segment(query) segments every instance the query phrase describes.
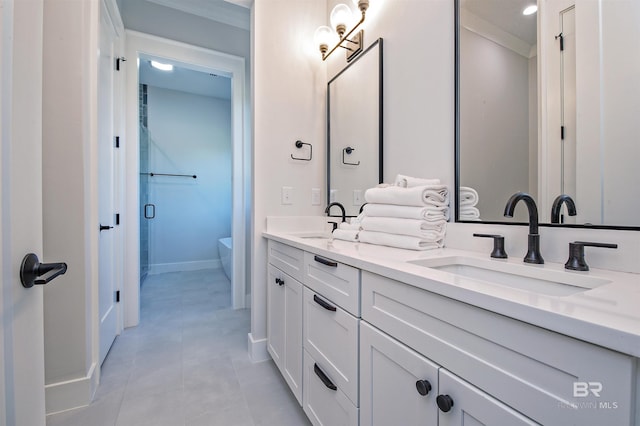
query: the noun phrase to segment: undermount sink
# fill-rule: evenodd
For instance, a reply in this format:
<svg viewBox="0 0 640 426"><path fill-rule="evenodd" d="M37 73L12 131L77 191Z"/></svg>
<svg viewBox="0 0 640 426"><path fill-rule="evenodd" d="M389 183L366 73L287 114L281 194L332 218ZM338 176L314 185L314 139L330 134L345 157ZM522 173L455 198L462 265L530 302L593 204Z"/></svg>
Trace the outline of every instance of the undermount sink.
<svg viewBox="0 0 640 426"><path fill-rule="evenodd" d="M501 261L461 256L450 256L448 257L414 260L409 263L450 273L459 276L496 285L505 286L542 294L556 296L567 296L592 289L611 282L606 279L568 272L548 269L530 265L508 263Z"/></svg>
<svg viewBox="0 0 640 426"><path fill-rule="evenodd" d="M291 234L299 238L306 239L329 239L330 237L330 233L326 232L311 232L307 233L299 233Z"/></svg>

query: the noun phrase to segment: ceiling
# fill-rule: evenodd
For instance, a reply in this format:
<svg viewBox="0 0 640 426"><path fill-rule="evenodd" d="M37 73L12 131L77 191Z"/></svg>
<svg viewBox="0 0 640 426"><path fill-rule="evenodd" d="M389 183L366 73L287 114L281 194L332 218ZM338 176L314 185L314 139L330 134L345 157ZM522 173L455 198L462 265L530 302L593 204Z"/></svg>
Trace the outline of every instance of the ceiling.
<svg viewBox="0 0 640 426"><path fill-rule="evenodd" d="M156 58L149 56L141 56L139 67L139 83L162 88L174 90L229 100L231 99L231 80L229 77L202 70L197 70L182 63L161 58ZM163 63L171 63L175 68L171 71L162 71L151 67L150 62L151 58Z"/></svg>
<svg viewBox="0 0 640 426"><path fill-rule="evenodd" d="M149 2L198 16L246 30L250 30L250 12L249 8L254 0L146 0Z"/></svg>
<svg viewBox="0 0 640 426"><path fill-rule="evenodd" d="M461 0L461 8L466 9L475 15L531 45L535 45L537 37L537 14L527 16L521 15L524 8L532 4L536 4L536 0Z"/></svg>

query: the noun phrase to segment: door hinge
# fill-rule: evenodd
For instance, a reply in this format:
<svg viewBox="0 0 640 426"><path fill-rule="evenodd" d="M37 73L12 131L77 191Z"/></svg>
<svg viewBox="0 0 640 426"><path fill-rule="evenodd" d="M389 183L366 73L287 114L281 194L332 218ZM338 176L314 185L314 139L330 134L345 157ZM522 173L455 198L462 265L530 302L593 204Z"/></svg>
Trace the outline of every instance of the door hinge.
<svg viewBox="0 0 640 426"><path fill-rule="evenodd" d="M561 126L561 140L564 140L565 138L565 126Z"/></svg>
<svg viewBox="0 0 640 426"><path fill-rule="evenodd" d="M116 291L115 292L115 302L118 303L120 302L120 291L118 290Z"/></svg>
<svg viewBox="0 0 640 426"><path fill-rule="evenodd" d="M120 225L120 215L121 214L117 213L115 215L115 225Z"/></svg>
<svg viewBox="0 0 640 426"><path fill-rule="evenodd" d="M562 32L556 36L555 37L556 41L558 38L560 41L560 51L563 51L564 49L564 37Z"/></svg>
<svg viewBox="0 0 640 426"><path fill-rule="evenodd" d="M115 148L119 148L120 146L120 138L119 136L115 136Z"/></svg>
<svg viewBox="0 0 640 426"><path fill-rule="evenodd" d="M122 57L117 57L115 61L115 67L116 71L120 71L120 68L121 62L126 62L126 58Z"/></svg>

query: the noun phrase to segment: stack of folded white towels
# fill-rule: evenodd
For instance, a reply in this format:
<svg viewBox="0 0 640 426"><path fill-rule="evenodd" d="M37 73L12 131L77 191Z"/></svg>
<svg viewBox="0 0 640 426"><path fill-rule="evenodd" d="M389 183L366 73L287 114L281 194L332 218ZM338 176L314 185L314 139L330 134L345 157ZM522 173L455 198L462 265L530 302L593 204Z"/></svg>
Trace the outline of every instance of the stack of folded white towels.
<svg viewBox="0 0 640 426"><path fill-rule="evenodd" d="M461 186L459 192L459 210L459 219L469 221L476 221L480 220L480 214L478 209L476 206L478 202L478 194L476 190L470 187Z"/></svg>
<svg viewBox="0 0 640 426"><path fill-rule="evenodd" d="M424 179L398 175L394 185L382 184L365 192L364 198L367 203L363 209L363 213L348 224L341 224L334 234L334 238L415 250L425 250L443 247L447 221L449 217L449 199L448 188L437 179Z"/></svg>

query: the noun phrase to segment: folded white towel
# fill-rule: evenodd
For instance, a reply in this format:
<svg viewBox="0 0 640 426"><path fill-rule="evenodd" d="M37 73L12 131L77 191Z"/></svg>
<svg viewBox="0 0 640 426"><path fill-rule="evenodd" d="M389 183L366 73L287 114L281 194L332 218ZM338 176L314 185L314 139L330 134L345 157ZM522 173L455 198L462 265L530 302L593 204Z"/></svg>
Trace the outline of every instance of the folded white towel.
<svg viewBox="0 0 640 426"><path fill-rule="evenodd" d="M360 223L358 222L354 222L350 223L346 222L343 222L339 224L338 229L345 230L359 230L360 228Z"/></svg>
<svg viewBox="0 0 640 426"><path fill-rule="evenodd" d="M480 220L480 216L479 209L475 207L474 207L465 206L460 209L459 216L460 220Z"/></svg>
<svg viewBox="0 0 640 426"><path fill-rule="evenodd" d="M413 219L421 219L429 221L449 220L449 207L445 206L435 206L431 205L425 206L404 206L388 204L366 204L363 209L364 214L368 217L391 217Z"/></svg>
<svg viewBox="0 0 640 426"><path fill-rule="evenodd" d="M337 229L333 231L333 238L336 239L347 241L356 242L358 241L358 235L360 231L358 230Z"/></svg>
<svg viewBox="0 0 640 426"><path fill-rule="evenodd" d="M470 187L465 187L461 186L459 193L460 201L459 199L460 206L467 206L474 207L478 202L478 194L476 190Z"/></svg>
<svg viewBox="0 0 640 426"><path fill-rule="evenodd" d="M424 206L428 205L445 206L449 206L449 196L447 187L444 185L428 185L409 188L404 188L395 186L383 188L371 188L366 191L364 196L367 203L390 204L408 206Z"/></svg>
<svg viewBox="0 0 640 426"><path fill-rule="evenodd" d="M406 249L417 250L423 250L434 249L443 247L444 240L435 241L437 242L426 241L418 237L390 234L379 232L362 230L360 232L358 237L360 242Z"/></svg>
<svg viewBox="0 0 640 426"><path fill-rule="evenodd" d="M362 230L369 231L383 232L391 234L396 234L413 236L418 237L426 241L430 241L434 242L443 239L445 235L446 223L444 219L438 222L429 222L424 220L414 219L379 217L365 217L362 222Z"/></svg>
<svg viewBox="0 0 640 426"><path fill-rule="evenodd" d="M395 186L409 188L417 186L434 185L440 185L440 179L428 179L418 178L397 174L395 181Z"/></svg>

